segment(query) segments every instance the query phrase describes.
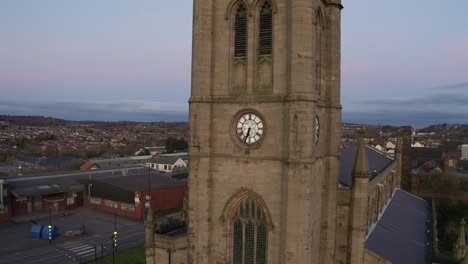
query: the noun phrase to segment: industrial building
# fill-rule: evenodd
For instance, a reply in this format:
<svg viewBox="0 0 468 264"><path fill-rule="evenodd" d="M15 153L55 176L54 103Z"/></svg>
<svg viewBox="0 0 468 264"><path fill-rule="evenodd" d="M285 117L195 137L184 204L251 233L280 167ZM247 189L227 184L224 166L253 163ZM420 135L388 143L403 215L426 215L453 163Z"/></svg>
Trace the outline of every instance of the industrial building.
<svg viewBox="0 0 468 264"><path fill-rule="evenodd" d="M151 175L151 192L155 209L180 206L184 198L187 186L186 179L177 180L172 178L173 174L166 173L161 175L149 168L140 165L121 169L51 173L38 175L18 176L6 176L0 179L0 223L15 217L31 217L31 219L42 214L46 214L49 210L53 213L70 210L86 205L101 210L135 218L139 218L143 216L145 197L149 188L143 184L148 183L148 175ZM102 208L96 204L97 199L102 199ZM112 192L119 195L113 197ZM126 213L133 209L133 213Z"/></svg>
<svg viewBox="0 0 468 264"><path fill-rule="evenodd" d="M156 212L161 210L182 208L187 191L187 179L175 179L173 174L162 174L154 172L150 174L141 174L129 177L113 177L101 179L86 179L78 181L86 186L87 194L85 205L87 207L119 215L138 219L142 219L149 203L147 199L149 193L152 201L152 209Z"/></svg>

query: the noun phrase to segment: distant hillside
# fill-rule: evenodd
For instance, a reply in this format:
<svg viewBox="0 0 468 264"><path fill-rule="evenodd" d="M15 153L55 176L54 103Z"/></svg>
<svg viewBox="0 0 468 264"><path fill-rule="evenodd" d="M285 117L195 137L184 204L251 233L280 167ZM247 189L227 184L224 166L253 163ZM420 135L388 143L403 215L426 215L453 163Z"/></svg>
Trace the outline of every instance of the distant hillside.
<svg viewBox="0 0 468 264"><path fill-rule="evenodd" d="M56 118L39 116L18 116L0 115L0 121L6 121L13 125L30 126L62 126L67 124L70 122L65 120Z"/></svg>
<svg viewBox="0 0 468 264"><path fill-rule="evenodd" d="M9 123L13 125L26 126L53 126L76 125L93 125L97 127L106 128L118 127L127 126L133 126L142 123L157 124L161 127L173 127L174 125L187 126L189 122L169 122L161 121L157 122L135 121L91 121L93 120L85 121L74 121L61 119L57 118L40 116L22 116L0 115L0 122L5 122Z"/></svg>

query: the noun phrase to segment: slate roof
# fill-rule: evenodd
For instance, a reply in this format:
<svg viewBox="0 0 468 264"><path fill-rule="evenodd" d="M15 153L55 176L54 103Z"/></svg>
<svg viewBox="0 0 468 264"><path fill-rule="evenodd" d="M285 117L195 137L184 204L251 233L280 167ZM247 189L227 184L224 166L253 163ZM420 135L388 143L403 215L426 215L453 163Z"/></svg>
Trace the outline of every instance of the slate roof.
<svg viewBox="0 0 468 264"><path fill-rule="evenodd" d="M83 184L92 184L91 191L91 195L97 197L130 203L134 203L134 193L138 191L147 191L149 183L148 173L129 176L123 176L94 179L82 179L77 181ZM187 185L187 179L180 179L180 180L172 178L168 173L162 174L157 174L153 173L151 176L151 190L156 190L170 188Z"/></svg>
<svg viewBox="0 0 468 264"><path fill-rule="evenodd" d="M34 175L3 177L4 181L9 186L9 190L17 197L28 196L44 195L64 192L73 191L80 191L84 187L77 181L83 179L99 179L113 177L123 175L125 170L128 177L144 173L147 174L149 168L139 166L138 167L126 168L127 169L82 171L76 172L63 172Z"/></svg>
<svg viewBox="0 0 468 264"><path fill-rule="evenodd" d="M149 155L145 155L147 156L140 156L124 157L105 159L90 159L89 161L94 163L98 165L101 168L113 168L124 167L146 163L153 156Z"/></svg>
<svg viewBox="0 0 468 264"><path fill-rule="evenodd" d="M178 156L156 156L152 158L147 162L159 164L169 164L171 165L175 163L180 157Z"/></svg>
<svg viewBox="0 0 468 264"><path fill-rule="evenodd" d="M99 181L111 184L120 188L134 192L141 191L148 191L148 183L149 183L147 174L141 174L139 175L123 177L115 177L111 178L99 179ZM163 189L187 185L187 179L175 179L171 177L168 173L162 174L158 174L152 173L151 178L151 189L154 190Z"/></svg>
<svg viewBox="0 0 468 264"><path fill-rule="evenodd" d="M443 154L442 150L438 148L420 148L412 147L411 150L412 161L416 161L415 166L413 166L413 169L420 166L421 165L426 162L431 160L435 160L440 166L441 164L442 158L442 154Z"/></svg>
<svg viewBox="0 0 468 264"><path fill-rule="evenodd" d="M62 157L58 158L47 158L43 160L42 160L40 164L43 166L61 166L65 163L71 161L78 160L77 158L71 157Z"/></svg>
<svg viewBox="0 0 468 264"><path fill-rule="evenodd" d="M90 195L93 197L97 197L117 201L128 203L134 203L134 199L135 195L132 191L115 186L108 182L104 182L99 180L93 179L81 179L77 181L82 184L90 184ZM132 176L126 176L129 177L134 177Z"/></svg>
<svg viewBox="0 0 468 264"><path fill-rule="evenodd" d="M458 167L462 169L463 170L468 170L468 160L459 160L458 163Z"/></svg>
<svg viewBox="0 0 468 264"><path fill-rule="evenodd" d="M69 157L49 158L40 158L24 156L22 157L18 157L17 160L21 162L32 164L38 164L44 166L61 166L65 163L70 161L77 160L77 158L73 157Z"/></svg>
<svg viewBox="0 0 468 264"><path fill-rule="evenodd" d="M349 187L352 185L352 172L357 152L357 146L355 143L353 146L341 148L340 171L340 184ZM371 180L380 173L393 163L393 159L392 159L377 151L367 146L367 151L369 167L371 174L370 180ZM378 173L372 173L375 169Z"/></svg>
<svg viewBox="0 0 468 264"><path fill-rule="evenodd" d="M115 162L132 161L136 161L147 160L151 158L153 156L149 155L144 155L146 156L140 156L122 157L112 158L104 159L98 158L90 159L89 161L96 163L104 163Z"/></svg>
<svg viewBox="0 0 468 264"><path fill-rule="evenodd" d="M431 224L430 206L428 202L418 197L404 191L397 189L390 201L375 225L371 228L365 243L367 249L373 252L395 264L422 264L431 263L431 252L432 244L430 228Z"/></svg>

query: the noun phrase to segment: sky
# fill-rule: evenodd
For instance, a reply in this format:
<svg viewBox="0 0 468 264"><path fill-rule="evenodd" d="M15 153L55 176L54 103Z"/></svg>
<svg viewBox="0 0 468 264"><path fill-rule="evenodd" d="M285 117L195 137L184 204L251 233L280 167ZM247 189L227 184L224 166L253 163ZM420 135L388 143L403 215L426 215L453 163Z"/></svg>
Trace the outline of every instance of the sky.
<svg viewBox="0 0 468 264"><path fill-rule="evenodd" d="M0 114L31 115L43 115L75 120L96 120L173 121L186 120L190 93L191 63L192 0L161 1L147 0L79 0L1 0L0 5ZM342 86L343 122L423 126L434 123L468 123L468 53L468 0L412 0L377 1L373 0L343 0L342 23Z"/></svg>

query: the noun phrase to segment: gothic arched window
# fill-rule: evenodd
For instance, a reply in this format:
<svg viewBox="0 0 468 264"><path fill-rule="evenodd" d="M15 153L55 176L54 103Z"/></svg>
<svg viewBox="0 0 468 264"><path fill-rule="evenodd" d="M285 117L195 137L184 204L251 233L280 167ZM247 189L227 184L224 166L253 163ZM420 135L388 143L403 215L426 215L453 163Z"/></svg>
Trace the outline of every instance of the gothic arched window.
<svg viewBox="0 0 468 264"><path fill-rule="evenodd" d="M233 227L233 264L266 264L266 259L267 227L266 218L261 207L257 205L252 199L245 199L240 205L235 212L232 223Z"/></svg>
<svg viewBox="0 0 468 264"><path fill-rule="evenodd" d="M234 47L234 57L246 57L247 51L247 11L244 5L240 4L236 11L234 27L235 34Z"/></svg>
<svg viewBox="0 0 468 264"><path fill-rule="evenodd" d="M226 221L226 229L229 240L228 252L226 262L234 264L267 264L268 235L269 231L273 229L273 225L270 214L265 203L260 196L251 190L242 188L237 194L233 195L223 210L223 221Z"/></svg>
<svg viewBox="0 0 468 264"><path fill-rule="evenodd" d="M272 28L273 24L272 17L273 12L271 4L269 1L265 1L262 6L260 10L259 33L259 40L258 55L272 55Z"/></svg>

